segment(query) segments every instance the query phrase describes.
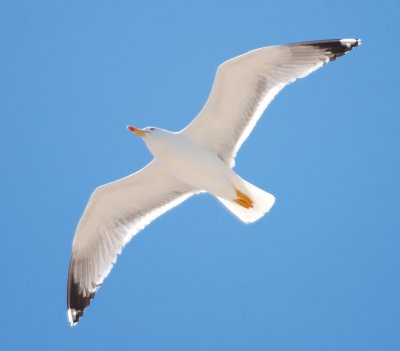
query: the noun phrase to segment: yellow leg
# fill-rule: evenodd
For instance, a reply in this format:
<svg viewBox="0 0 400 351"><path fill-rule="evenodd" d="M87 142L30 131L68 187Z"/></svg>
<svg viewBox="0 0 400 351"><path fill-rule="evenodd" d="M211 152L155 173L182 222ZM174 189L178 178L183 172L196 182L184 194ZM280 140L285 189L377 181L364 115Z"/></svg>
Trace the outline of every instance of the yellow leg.
<svg viewBox="0 0 400 351"><path fill-rule="evenodd" d="M252 208L254 203L252 199L248 197L248 196L237 189L235 189L236 191L236 195L239 197L233 201L237 202L236 203L243 207L247 209Z"/></svg>

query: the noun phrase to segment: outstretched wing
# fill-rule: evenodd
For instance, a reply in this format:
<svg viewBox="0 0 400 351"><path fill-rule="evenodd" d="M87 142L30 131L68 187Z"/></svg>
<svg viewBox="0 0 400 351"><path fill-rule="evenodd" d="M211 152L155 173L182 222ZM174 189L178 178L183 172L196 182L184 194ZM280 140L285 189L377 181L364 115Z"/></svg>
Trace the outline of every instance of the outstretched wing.
<svg viewBox="0 0 400 351"><path fill-rule="evenodd" d="M68 317L71 325L75 324L83 314L84 309L88 306L96 291L103 281L107 277L124 245L136 234L153 220L175 206L179 204L197 191L174 178L161 167L157 161L154 160L141 170L127 177L100 187L95 190L90 199L78 225L73 243L68 279L67 296Z"/></svg>
<svg viewBox="0 0 400 351"><path fill-rule="evenodd" d="M329 62L344 54L360 44L360 40L356 39L332 40L306 42L279 46L272 46L258 49L234 58L225 62L219 66L209 98L199 115L182 131L186 136L206 146L215 152L228 164L233 166L235 156L241 145L250 133L268 105L281 89L298 78L304 77Z"/></svg>

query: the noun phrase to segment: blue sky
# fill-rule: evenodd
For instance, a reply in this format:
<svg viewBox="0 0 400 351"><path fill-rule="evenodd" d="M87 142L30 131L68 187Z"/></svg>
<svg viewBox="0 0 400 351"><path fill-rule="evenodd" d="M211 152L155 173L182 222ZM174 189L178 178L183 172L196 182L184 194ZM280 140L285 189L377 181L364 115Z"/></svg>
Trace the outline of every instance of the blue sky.
<svg viewBox="0 0 400 351"><path fill-rule="evenodd" d="M88 1L1 1L0 6L0 116L2 224L0 349L9 350L32 348L67 350L83 348L145 350L400 350L399 330L400 320L399 292L400 144L398 42L400 6L398 1L365 2L353 1L205 1L200 2ZM152 158L143 143L125 130L125 125L154 125L178 131L199 112L208 95L217 65L231 57L262 46L308 40L355 36L363 39L362 47L285 89L270 106L238 154L236 172L277 197L277 203L269 215L253 225L243 225L210 196L203 195L193 198L154 222L127 246L77 328L70 328L66 319L66 279L74 230L93 188L138 170Z"/></svg>

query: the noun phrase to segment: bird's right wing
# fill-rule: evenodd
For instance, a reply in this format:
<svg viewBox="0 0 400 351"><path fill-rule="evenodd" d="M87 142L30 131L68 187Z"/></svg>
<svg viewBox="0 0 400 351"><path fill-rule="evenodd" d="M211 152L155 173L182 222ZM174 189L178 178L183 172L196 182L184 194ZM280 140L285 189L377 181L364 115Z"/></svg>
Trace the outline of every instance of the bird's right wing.
<svg viewBox="0 0 400 351"><path fill-rule="evenodd" d="M196 192L196 190L174 178L155 160L141 170L127 177L100 187L95 190L90 199L78 225L73 243L72 252L68 277L67 298L68 317L71 325L76 324L98 288L109 273L124 245L136 234L154 219L182 202Z"/></svg>

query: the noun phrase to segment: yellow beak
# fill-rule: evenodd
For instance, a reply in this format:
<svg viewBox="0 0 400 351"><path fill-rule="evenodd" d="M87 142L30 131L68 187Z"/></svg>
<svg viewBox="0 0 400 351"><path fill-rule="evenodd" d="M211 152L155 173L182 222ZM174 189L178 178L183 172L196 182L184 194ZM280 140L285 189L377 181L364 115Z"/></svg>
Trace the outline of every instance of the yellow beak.
<svg viewBox="0 0 400 351"><path fill-rule="evenodd" d="M142 130L129 125L128 127L127 125L127 129L141 137L143 137L145 134L146 133Z"/></svg>

